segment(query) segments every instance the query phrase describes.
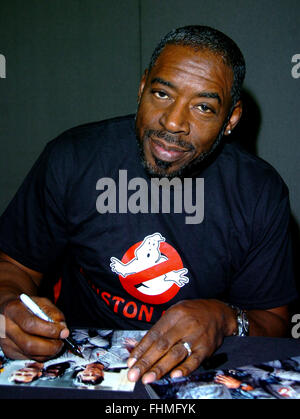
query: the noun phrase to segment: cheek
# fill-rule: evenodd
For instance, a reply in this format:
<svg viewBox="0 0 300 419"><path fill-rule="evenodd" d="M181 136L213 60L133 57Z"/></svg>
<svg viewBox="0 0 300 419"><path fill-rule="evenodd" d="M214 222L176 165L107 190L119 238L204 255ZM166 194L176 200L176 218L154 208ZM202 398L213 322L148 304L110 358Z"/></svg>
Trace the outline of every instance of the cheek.
<svg viewBox="0 0 300 419"><path fill-rule="evenodd" d="M208 151L216 140L220 132L221 128L216 124L203 123L203 124L191 127L190 136L191 141L196 150L196 154L206 151Z"/></svg>
<svg viewBox="0 0 300 419"><path fill-rule="evenodd" d="M147 128L152 128L152 125L158 125L161 112L157 109L151 105L151 104L148 100L144 99L142 99L139 105L137 113L137 124L140 129Z"/></svg>

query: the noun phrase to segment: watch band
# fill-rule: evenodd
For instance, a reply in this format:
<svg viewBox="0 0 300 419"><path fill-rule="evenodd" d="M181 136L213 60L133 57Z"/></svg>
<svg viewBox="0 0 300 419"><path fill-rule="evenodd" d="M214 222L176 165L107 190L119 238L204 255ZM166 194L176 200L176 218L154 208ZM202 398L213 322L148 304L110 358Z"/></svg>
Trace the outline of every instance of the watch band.
<svg viewBox="0 0 300 419"><path fill-rule="evenodd" d="M236 311L237 328L237 332L232 335L237 336L248 336L249 334L249 322L246 311L243 310L238 307L233 305L229 305L230 307Z"/></svg>

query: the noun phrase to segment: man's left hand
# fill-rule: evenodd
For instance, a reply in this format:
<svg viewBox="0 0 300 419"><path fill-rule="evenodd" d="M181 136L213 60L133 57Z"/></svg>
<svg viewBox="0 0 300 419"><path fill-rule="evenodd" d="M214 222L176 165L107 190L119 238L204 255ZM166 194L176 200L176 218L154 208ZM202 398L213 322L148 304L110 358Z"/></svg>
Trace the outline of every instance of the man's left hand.
<svg viewBox="0 0 300 419"><path fill-rule="evenodd" d="M188 375L193 371L220 346L225 336L232 334L236 326L236 322L233 310L224 303L217 300L185 300L170 307L161 318L147 333L131 353L128 362L129 370L128 375L129 381L136 381L141 378L144 384L158 380L169 372L172 378ZM190 357L184 345L185 341L192 350Z"/></svg>

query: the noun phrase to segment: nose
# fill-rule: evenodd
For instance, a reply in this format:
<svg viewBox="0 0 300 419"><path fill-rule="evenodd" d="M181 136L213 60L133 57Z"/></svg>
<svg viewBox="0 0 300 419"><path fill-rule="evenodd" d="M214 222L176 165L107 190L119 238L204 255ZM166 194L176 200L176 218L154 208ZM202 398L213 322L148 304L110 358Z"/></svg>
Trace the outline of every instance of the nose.
<svg viewBox="0 0 300 419"><path fill-rule="evenodd" d="M160 123L164 129L170 133L175 134L183 134L188 135L190 131L190 126L187 113L186 104L175 101L171 104L166 108L165 108L159 120Z"/></svg>

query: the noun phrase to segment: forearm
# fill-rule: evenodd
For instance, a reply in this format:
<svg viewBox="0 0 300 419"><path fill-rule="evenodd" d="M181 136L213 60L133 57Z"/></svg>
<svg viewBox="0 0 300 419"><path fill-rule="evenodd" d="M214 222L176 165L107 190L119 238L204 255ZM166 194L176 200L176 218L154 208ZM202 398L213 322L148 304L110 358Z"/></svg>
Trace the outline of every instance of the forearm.
<svg viewBox="0 0 300 419"><path fill-rule="evenodd" d="M277 314L267 310L252 310L247 312L249 323L249 335L253 336L283 337L286 336L288 331L288 317L282 317Z"/></svg>
<svg viewBox="0 0 300 419"><path fill-rule="evenodd" d="M26 272L14 264L6 260L0 259L0 314L2 311L4 306L7 302L16 298L23 292L32 295L36 295L37 291L37 285L31 276Z"/></svg>
<svg viewBox="0 0 300 419"><path fill-rule="evenodd" d="M289 317L287 308L285 306L267 310L245 310L249 321L249 336L283 337L287 334L288 328L288 321ZM224 303L223 302L223 307L225 319L224 336L236 335L238 327L236 310Z"/></svg>

